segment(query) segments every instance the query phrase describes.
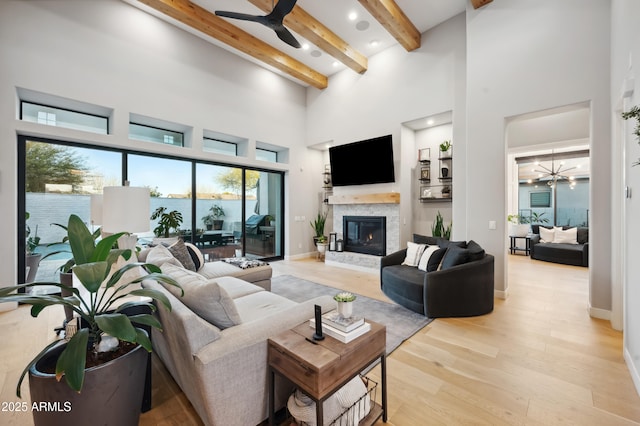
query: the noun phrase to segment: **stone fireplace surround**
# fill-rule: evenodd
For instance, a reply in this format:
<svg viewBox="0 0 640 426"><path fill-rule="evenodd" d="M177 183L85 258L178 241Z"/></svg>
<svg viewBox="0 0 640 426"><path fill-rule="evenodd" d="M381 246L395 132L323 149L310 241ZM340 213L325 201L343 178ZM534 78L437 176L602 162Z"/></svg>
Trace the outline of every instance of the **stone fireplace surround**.
<svg viewBox="0 0 640 426"><path fill-rule="evenodd" d="M333 229L327 232L336 232L338 239L344 239L342 226L344 216L386 216L386 255L400 250L400 210L398 194L394 194L393 201L381 201L375 198L371 199L364 197L353 197L353 200L345 203L334 197L329 197L329 202L333 207ZM376 256L350 252L326 251L325 262L334 266L340 266L355 269L379 269L381 256Z"/></svg>

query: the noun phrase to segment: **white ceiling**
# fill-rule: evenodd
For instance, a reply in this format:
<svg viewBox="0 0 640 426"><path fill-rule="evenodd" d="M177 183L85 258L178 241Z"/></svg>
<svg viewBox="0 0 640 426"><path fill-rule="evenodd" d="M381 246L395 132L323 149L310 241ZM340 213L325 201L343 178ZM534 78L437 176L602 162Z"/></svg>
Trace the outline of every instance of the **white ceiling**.
<svg viewBox="0 0 640 426"><path fill-rule="evenodd" d="M357 0L299 0L296 4L330 29L363 55L368 57L398 43L366 10ZM306 49L296 49L281 41L272 30L258 23L225 18L231 23L323 74L329 76L346 68L343 64L334 65L334 59L313 45ZM465 11L468 0L395 0L398 5L421 33ZM212 12L220 10L259 15L266 15L263 11L247 1L229 0L190 0L195 4ZM160 13L143 5L135 0L124 0L127 2L203 38L211 43L226 49L262 66L267 66L253 58L241 53L219 41L180 24ZM348 14L354 11L358 17L353 21L348 20ZM294 33L300 43L305 44L306 40ZM376 39L378 44L375 48L369 44ZM367 26L367 30L358 30L357 26ZM293 80L301 84L298 80Z"/></svg>

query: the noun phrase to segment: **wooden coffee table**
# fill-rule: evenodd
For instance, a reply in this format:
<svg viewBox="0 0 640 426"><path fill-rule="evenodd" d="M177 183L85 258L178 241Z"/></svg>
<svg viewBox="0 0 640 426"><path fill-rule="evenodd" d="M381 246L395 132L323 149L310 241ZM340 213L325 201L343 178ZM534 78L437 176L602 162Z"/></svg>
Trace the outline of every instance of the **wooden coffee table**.
<svg viewBox="0 0 640 426"><path fill-rule="evenodd" d="M346 344L326 335L324 340L313 343L307 339L312 339L314 329L305 322L268 340L269 388L269 424L273 426L275 403L275 373L279 374L292 382L316 403L317 425L323 425L323 402L368 366L379 358L381 363L381 406L371 400L371 409L369 415L359 424L364 425L373 425L381 416L385 423L387 419L386 367L386 326L367 320L371 325L370 331Z"/></svg>

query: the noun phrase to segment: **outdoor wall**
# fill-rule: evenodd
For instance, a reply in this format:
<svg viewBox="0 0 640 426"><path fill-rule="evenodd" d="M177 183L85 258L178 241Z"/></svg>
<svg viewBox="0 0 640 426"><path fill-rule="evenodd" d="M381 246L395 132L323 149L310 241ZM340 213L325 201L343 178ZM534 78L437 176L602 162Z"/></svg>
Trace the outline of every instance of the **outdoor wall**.
<svg viewBox="0 0 640 426"><path fill-rule="evenodd" d="M638 140L632 132L637 123L633 120L621 121L620 112L640 103L640 28L637 24L640 19L640 2L633 0L613 0L612 6L611 75L611 106L617 126L611 136L615 143L614 171L611 188L612 194L620 194L614 205L614 229L612 242L616 255L613 259L618 260L613 271L616 281L621 283L620 287L614 287L614 301L624 301L624 305L619 306L619 315L623 322L624 334L624 355L639 395L640 393L640 288L638 284L640 280L640 248L637 242L640 231L640 167L630 165L640 158L640 148ZM631 198L623 198L625 185L631 189Z"/></svg>
<svg viewBox="0 0 640 426"><path fill-rule="evenodd" d="M592 163L591 231L590 302L592 308L607 312L611 309L610 255L610 181L609 92L610 2L600 0L541 0L534 3L527 0L513 0L492 3L477 10L467 5L467 130L466 156L474 161L467 161L465 186L467 196L460 205L456 200L453 209L462 208L467 211L467 237L482 242L487 251L497 255L495 267L496 289L507 292L505 255L506 249L506 168L507 163L505 133L506 119L520 114L588 101L591 107L591 157L598 160ZM488 221L497 221L497 230L489 230Z"/></svg>
<svg viewBox="0 0 640 426"><path fill-rule="evenodd" d="M0 231L4 237L0 245L0 256L4 261L0 279L4 283L15 282L17 275L17 216L17 134L21 134L184 157L243 164L286 172L287 214L283 221L288 227L290 214L313 216L318 206L308 190L316 185L316 164L321 162L321 155L305 147L305 88L158 19L120 0L95 0L90 2L37 0L27 1L0 1L0 150L0 216L4 219L0 225ZM111 111L110 135L100 135L19 121L18 87L24 89L104 107ZM128 125L130 113L182 124L190 128L187 148L128 140ZM216 131L249 139L248 155L243 159L202 152L201 138L204 130ZM289 149L288 164L273 164L254 159L256 140ZM292 225L287 230L286 255L306 253L313 249L307 224L299 233Z"/></svg>

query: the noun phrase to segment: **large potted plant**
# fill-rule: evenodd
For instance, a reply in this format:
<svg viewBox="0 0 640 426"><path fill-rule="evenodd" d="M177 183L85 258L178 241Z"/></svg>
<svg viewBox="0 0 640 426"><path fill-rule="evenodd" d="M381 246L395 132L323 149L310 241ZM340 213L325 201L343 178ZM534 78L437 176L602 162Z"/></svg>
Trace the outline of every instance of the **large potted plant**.
<svg viewBox="0 0 640 426"><path fill-rule="evenodd" d="M27 365L17 384L16 395L21 398L21 384L28 373L32 402L56 408L49 410L33 410L35 425L84 424L137 424L142 400L147 352L152 350L151 342L146 332L140 326L160 328L160 322L152 315L143 313L129 316L124 313L136 308L143 308L151 312L155 310L153 299L171 309L170 303L164 294L138 286L145 278L180 287L173 279L160 273L160 269L152 264L123 262L130 258L131 250L111 249L115 242L123 233L114 234L96 243L92 235L78 216L72 214L67 225L69 242L75 263L72 271L79 282L78 288L52 282L23 284L0 289L0 302L18 302L32 306L31 313L35 318L48 306L60 305L71 308L80 319L80 327L68 341L58 340L49 344ZM21 289L28 289L43 285L54 286L70 291L72 295L67 297L43 294L15 293ZM131 277L124 274L141 268L143 272Z"/></svg>
<svg viewBox="0 0 640 426"><path fill-rule="evenodd" d="M326 241L326 236L324 235L324 231L327 217L327 213L320 211L317 215L316 219L309 223L314 231L314 235L313 239L316 246L320 237L324 237L324 241Z"/></svg>
<svg viewBox="0 0 640 426"><path fill-rule="evenodd" d="M154 233L157 237L168 238L171 236L173 229L173 233L177 233L180 226L183 221L182 215L179 211L175 210L168 212L166 207L158 207L151 216L151 220L155 220L159 219L157 226L153 229Z"/></svg>

